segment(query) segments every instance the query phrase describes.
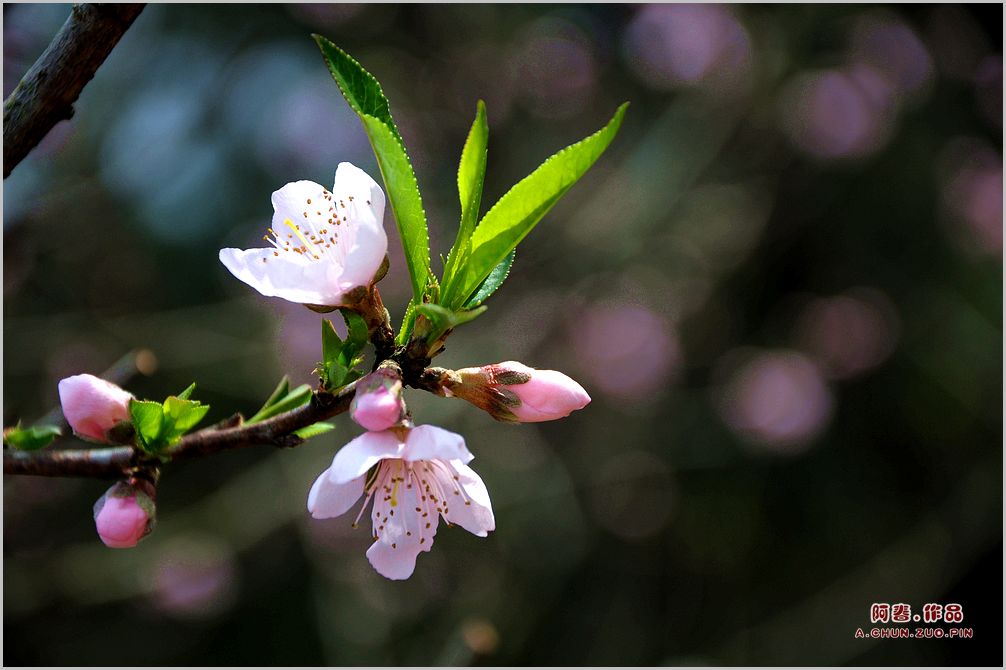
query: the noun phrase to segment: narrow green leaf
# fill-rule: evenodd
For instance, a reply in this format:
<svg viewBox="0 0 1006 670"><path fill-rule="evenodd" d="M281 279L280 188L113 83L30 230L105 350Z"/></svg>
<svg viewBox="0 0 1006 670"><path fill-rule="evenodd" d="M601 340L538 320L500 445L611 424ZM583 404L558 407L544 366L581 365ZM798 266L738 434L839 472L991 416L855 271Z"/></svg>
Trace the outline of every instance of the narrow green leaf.
<svg viewBox="0 0 1006 670"><path fill-rule="evenodd" d="M415 323L416 315L415 308L416 304L414 300L410 300L405 312L399 332L396 337L396 344L401 346L407 342L412 332Z"/></svg>
<svg viewBox="0 0 1006 670"><path fill-rule="evenodd" d="M292 432L293 434L305 440L315 436L329 432L335 429L335 425L327 422L319 422Z"/></svg>
<svg viewBox="0 0 1006 670"><path fill-rule="evenodd" d="M464 249L467 245L477 223L483 189L487 158L488 135L489 131L484 101L478 100L476 116L463 147L457 178L461 212L461 217L458 232L445 264L443 282L445 288L449 285Z"/></svg>
<svg viewBox="0 0 1006 670"><path fill-rule="evenodd" d="M343 341L336 332L334 326L331 321L327 319L323 319L322 324L322 346L323 360L325 364L337 359L342 350L344 345Z"/></svg>
<svg viewBox="0 0 1006 670"><path fill-rule="evenodd" d="M60 428L53 426L36 426L22 429L20 421L15 427L5 430L3 436L3 442L5 446L24 451L33 451L41 449L49 445L54 439L62 434Z"/></svg>
<svg viewBox="0 0 1006 670"><path fill-rule="evenodd" d="M149 453L156 453L159 448L164 426L164 408L162 404L153 401L139 400L129 400L129 414L135 430L138 446Z"/></svg>
<svg viewBox="0 0 1006 670"><path fill-rule="evenodd" d="M259 413L285 398L289 392L289 379L288 375L284 375L272 393L255 416Z"/></svg>
<svg viewBox="0 0 1006 670"><path fill-rule="evenodd" d="M318 45L325 59L331 73L350 107L359 115L369 115L386 124L397 138L401 139L391 116L389 103L378 81L347 53L326 38L317 34L311 35Z"/></svg>
<svg viewBox="0 0 1006 670"><path fill-rule="evenodd" d="M364 318L357 313L350 310L343 309L341 311L347 327L347 338L343 347L342 356L343 362L347 363L356 357L359 353L363 351L368 341L369 334L367 324Z"/></svg>
<svg viewBox="0 0 1006 670"><path fill-rule="evenodd" d="M316 371L321 377L322 386L327 389L332 389L334 384L331 378L333 370L343 366L338 362L344 346L343 341L336 332L331 320L325 319L322 322L322 361L318 364Z"/></svg>
<svg viewBox="0 0 1006 670"><path fill-rule="evenodd" d="M465 305L465 309L471 309L481 304L493 294L502 284L509 274L515 257L515 248L496 266L479 286Z"/></svg>
<svg viewBox="0 0 1006 670"><path fill-rule="evenodd" d="M196 382L192 382L183 392L179 393L177 397L183 400L187 400L192 394L196 387Z"/></svg>
<svg viewBox="0 0 1006 670"><path fill-rule="evenodd" d="M416 312L427 318L431 323L433 328L428 336L428 341L433 341L440 337L446 331L473 320L485 312L487 308L483 306L470 311L455 311L436 304L427 303L416 307Z"/></svg>
<svg viewBox="0 0 1006 670"><path fill-rule="evenodd" d="M421 302L430 263L427 224L417 181L400 134L392 118L388 101L376 79L354 59L330 41L319 35L313 35L339 88L350 107L358 114L370 141L381 171L403 245L416 301Z"/></svg>
<svg viewBox="0 0 1006 670"><path fill-rule="evenodd" d="M599 131L553 155L527 177L516 184L490 209L471 235L471 253L458 268L457 278L450 287L450 294L442 297L441 303L451 307L463 305L485 279L534 227L565 193L569 190L596 161L614 138L622 122L628 103L621 105L609 123Z"/></svg>
<svg viewBox="0 0 1006 670"><path fill-rule="evenodd" d="M245 425L260 422L277 415L291 410L306 404L311 399L311 387L306 384L303 384L288 392L283 397L276 399L270 398L270 402L263 406L258 412L245 422Z"/></svg>
<svg viewBox="0 0 1006 670"><path fill-rule="evenodd" d="M417 181L403 143L392 128L371 115L361 115L361 120L368 135L386 186L403 247L413 289L413 296L421 301L425 288L425 280L429 271L429 243L426 218Z"/></svg>
<svg viewBox="0 0 1006 670"><path fill-rule="evenodd" d="M488 126L485 103L480 99L477 104L476 116L463 148L457 177L463 224L461 231L470 233L474 228L477 221L478 209L480 203L487 160Z"/></svg>

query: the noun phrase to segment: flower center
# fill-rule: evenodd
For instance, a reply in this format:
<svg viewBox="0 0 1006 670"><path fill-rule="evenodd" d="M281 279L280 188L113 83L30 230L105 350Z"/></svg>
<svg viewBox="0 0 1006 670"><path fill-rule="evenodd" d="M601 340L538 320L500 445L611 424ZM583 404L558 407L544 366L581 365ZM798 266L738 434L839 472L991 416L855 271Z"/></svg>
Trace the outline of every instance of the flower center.
<svg viewBox="0 0 1006 670"><path fill-rule="evenodd" d="M296 253L311 261L319 261L328 254L329 259L338 247L339 235L336 228L348 222L350 212L345 201L336 202L333 195L324 189L320 203L309 197L304 201L303 221L296 223L288 217L283 220L283 225L289 232L278 232L270 227L263 238L274 246L273 256L277 257L282 253Z"/></svg>
<svg viewBox="0 0 1006 670"><path fill-rule="evenodd" d="M466 505L472 504L459 481L458 475L446 464L438 460L418 461L407 461L400 459L385 459L380 462L373 473L364 484L365 499L353 524L354 528L376 493L372 512L374 540L379 539L386 531L389 524L394 524L407 538L418 537L419 544L425 546L435 531L433 527L441 513L449 524L448 516L450 512L449 501L456 496ZM397 541L391 544L392 550L397 548Z"/></svg>

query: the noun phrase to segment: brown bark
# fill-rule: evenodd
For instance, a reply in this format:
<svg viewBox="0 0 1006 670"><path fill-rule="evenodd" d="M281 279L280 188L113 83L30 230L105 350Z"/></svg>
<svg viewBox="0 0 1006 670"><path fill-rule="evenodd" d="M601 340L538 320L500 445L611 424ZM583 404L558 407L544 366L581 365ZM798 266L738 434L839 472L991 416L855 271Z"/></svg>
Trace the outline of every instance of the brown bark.
<svg viewBox="0 0 1006 670"><path fill-rule="evenodd" d="M145 4L80 4L73 6L71 14L46 50L29 70L4 103L4 179L58 122L73 117L73 106L83 89L142 10Z"/></svg>

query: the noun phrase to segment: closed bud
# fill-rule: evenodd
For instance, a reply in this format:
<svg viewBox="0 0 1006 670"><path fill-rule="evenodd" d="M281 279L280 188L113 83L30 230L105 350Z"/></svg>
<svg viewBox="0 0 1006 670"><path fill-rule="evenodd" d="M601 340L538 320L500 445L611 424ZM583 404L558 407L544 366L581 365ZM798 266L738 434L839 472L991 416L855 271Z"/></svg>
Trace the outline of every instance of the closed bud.
<svg viewBox="0 0 1006 670"><path fill-rule="evenodd" d="M104 443L117 442L115 433L108 435L119 423L129 421L129 401L133 398L131 394L112 383L89 374L82 374L63 379L59 382L58 387L61 405L64 416L76 435L88 440Z"/></svg>
<svg viewBox="0 0 1006 670"><path fill-rule="evenodd" d="M541 422L562 418L590 403L590 398L581 385L561 372L550 370L538 370L514 361L474 368L466 368L444 378L446 394L464 399L488 412L497 420L515 422Z"/></svg>
<svg viewBox="0 0 1006 670"><path fill-rule="evenodd" d="M146 482L122 481L111 487L94 505L94 516L97 532L103 543L110 548L129 548L134 546L154 528L156 516L153 486Z"/></svg>
<svg viewBox="0 0 1006 670"><path fill-rule="evenodd" d="M406 407L401 395L402 389L401 379L391 371L380 369L366 376L357 383L356 392L350 406L350 415L355 422L370 431L383 431L401 423L406 418Z"/></svg>

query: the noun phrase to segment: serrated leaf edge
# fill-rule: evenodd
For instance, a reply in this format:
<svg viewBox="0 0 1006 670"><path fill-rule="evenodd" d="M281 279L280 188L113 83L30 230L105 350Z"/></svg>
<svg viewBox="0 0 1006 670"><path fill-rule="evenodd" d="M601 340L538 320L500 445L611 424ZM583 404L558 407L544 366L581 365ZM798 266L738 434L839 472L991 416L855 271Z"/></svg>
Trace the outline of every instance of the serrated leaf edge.
<svg viewBox="0 0 1006 670"><path fill-rule="evenodd" d="M562 149L549 157L525 177L513 185L507 192L503 194L481 219L472 234L471 239L474 239L482 225L510 194L533 176L538 171L570 152L583 145L610 131L612 132L612 140L620 127L629 104L625 102L617 108L614 114L607 124L590 135ZM476 288L503 258L506 254L495 260L486 274L477 281ZM566 193L577 182L574 182L556 195L555 201ZM530 232L530 228L522 237L517 240L518 245Z"/></svg>

